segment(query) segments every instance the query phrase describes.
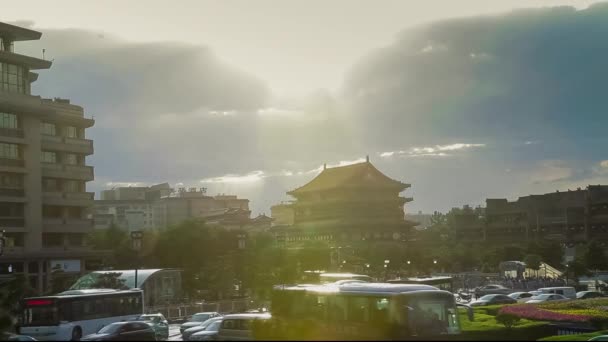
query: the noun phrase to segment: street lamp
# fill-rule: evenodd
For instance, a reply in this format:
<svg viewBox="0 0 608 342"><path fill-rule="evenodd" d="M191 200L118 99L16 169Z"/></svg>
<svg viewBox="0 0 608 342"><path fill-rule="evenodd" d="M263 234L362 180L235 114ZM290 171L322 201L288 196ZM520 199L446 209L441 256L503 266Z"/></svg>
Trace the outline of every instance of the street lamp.
<svg viewBox="0 0 608 342"><path fill-rule="evenodd" d="M138 275L139 257L139 253L142 247L143 233L142 231L132 231L130 235L131 236L132 244L133 249L136 251L136 256L135 277L134 288L138 288Z"/></svg>
<svg viewBox="0 0 608 342"><path fill-rule="evenodd" d="M0 233L0 256L3 255L4 249L4 248L6 245L6 238L4 237L5 231L6 230L1 230Z"/></svg>
<svg viewBox="0 0 608 342"><path fill-rule="evenodd" d="M388 276L388 266L390 262L390 260L386 259L388 260L384 260L385 276L385 280L387 280Z"/></svg>

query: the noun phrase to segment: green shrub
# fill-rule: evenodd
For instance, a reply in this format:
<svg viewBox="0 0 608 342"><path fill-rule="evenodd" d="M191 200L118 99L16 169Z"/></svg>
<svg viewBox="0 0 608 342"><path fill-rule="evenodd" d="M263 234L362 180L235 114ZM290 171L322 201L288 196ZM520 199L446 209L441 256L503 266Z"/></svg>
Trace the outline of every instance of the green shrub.
<svg viewBox="0 0 608 342"><path fill-rule="evenodd" d="M513 314L507 313L501 313L503 312L499 313L495 316L496 323L497 322L504 325L507 329L510 329L516 324L520 321L520 317L517 316Z"/></svg>

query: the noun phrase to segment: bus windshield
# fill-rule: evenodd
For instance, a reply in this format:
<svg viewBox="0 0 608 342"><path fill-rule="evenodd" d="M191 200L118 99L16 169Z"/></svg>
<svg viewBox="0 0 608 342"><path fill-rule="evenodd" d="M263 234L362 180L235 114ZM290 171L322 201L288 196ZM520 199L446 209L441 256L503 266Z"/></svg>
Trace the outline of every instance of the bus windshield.
<svg viewBox="0 0 608 342"><path fill-rule="evenodd" d="M29 325L42 326L57 325L59 322L58 312L56 302L39 300L39 301L27 301L23 313L23 325Z"/></svg>

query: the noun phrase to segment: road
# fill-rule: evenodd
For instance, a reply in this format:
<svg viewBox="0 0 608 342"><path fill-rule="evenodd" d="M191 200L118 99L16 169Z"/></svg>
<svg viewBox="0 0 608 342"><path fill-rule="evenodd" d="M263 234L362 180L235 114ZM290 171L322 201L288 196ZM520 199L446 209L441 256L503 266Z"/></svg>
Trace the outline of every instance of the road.
<svg viewBox="0 0 608 342"><path fill-rule="evenodd" d="M180 324L170 324L169 329L169 337L168 341L182 341L181 335L179 330Z"/></svg>

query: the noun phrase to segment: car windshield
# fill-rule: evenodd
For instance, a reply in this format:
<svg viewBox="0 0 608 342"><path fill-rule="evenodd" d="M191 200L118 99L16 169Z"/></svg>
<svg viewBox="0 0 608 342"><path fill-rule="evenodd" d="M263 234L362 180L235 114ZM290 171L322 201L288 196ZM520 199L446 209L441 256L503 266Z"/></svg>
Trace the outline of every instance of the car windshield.
<svg viewBox="0 0 608 342"><path fill-rule="evenodd" d="M540 295L539 295L532 297L533 299L538 300L545 300L551 297L553 295L551 294L542 294Z"/></svg>
<svg viewBox="0 0 608 342"><path fill-rule="evenodd" d="M493 299L498 296L494 295L486 295L482 297L478 300L487 301L488 301Z"/></svg>
<svg viewBox="0 0 608 342"><path fill-rule="evenodd" d="M204 330L207 331L215 331L215 332L219 331L220 326L222 321L220 320L215 320L217 321L213 321L209 324L207 326Z"/></svg>
<svg viewBox="0 0 608 342"><path fill-rule="evenodd" d="M124 324L111 324L102 328L97 332L100 334L112 334L118 331L123 325Z"/></svg>
<svg viewBox="0 0 608 342"><path fill-rule="evenodd" d="M209 319L211 315L209 314L197 314L193 315L190 321L193 322L203 322Z"/></svg>
<svg viewBox="0 0 608 342"><path fill-rule="evenodd" d="M138 318L139 321L151 321L155 323L157 323L160 321L160 317L158 316L147 315L143 315Z"/></svg>

